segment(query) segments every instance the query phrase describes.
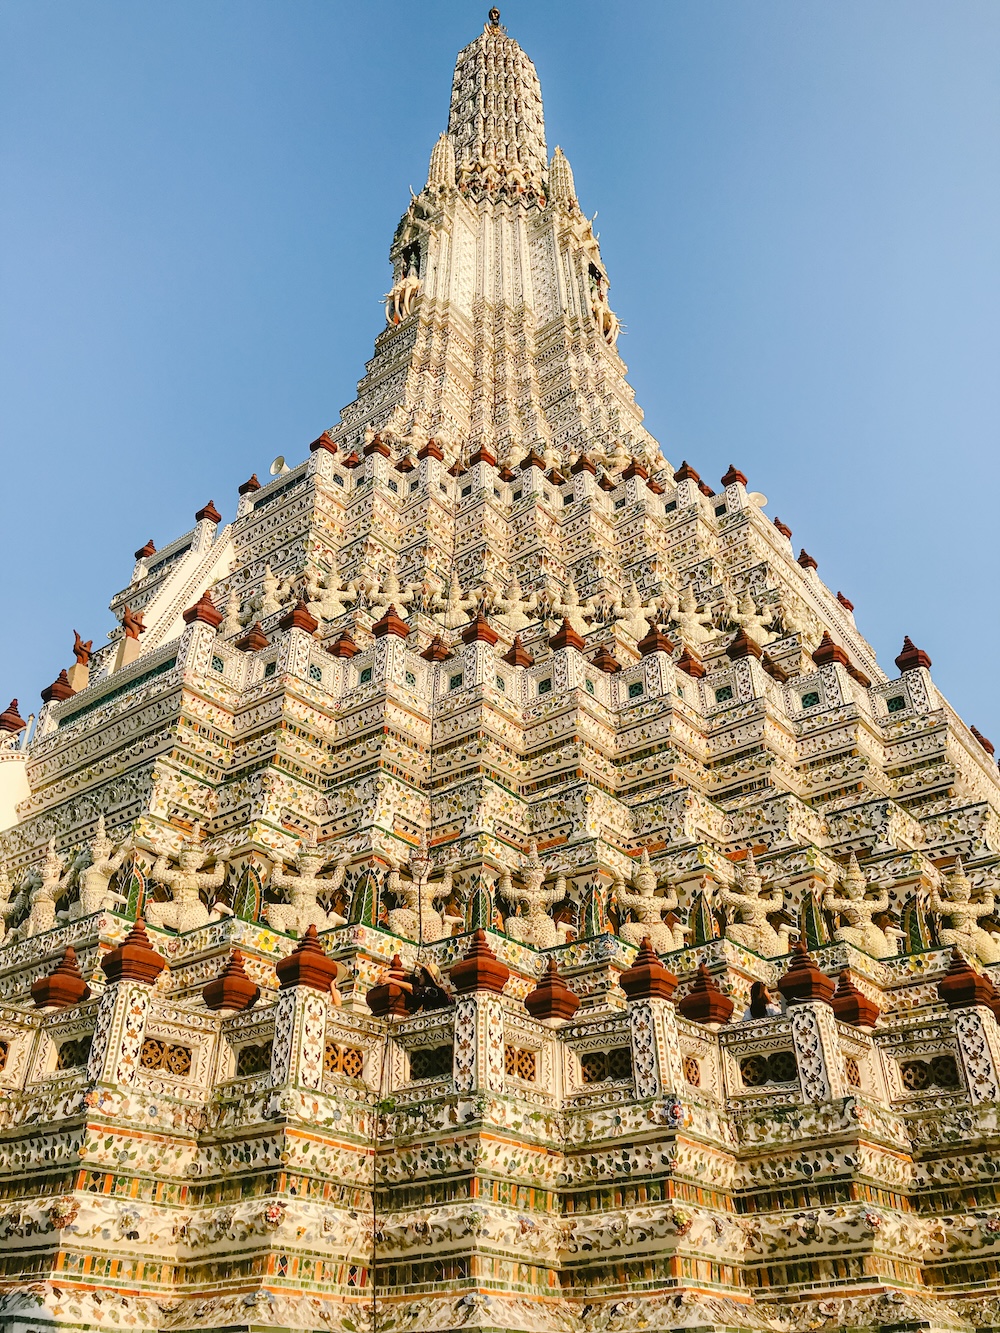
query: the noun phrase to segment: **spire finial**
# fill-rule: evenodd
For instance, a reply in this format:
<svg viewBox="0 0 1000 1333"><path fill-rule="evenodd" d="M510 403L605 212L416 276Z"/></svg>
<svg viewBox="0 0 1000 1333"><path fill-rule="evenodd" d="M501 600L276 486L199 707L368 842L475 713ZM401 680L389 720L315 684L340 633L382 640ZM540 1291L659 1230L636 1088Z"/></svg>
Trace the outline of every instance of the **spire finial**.
<svg viewBox="0 0 1000 1333"><path fill-rule="evenodd" d="M498 8L494 6L489 10L488 17L488 22L491 27L501 27L500 20L501 16Z"/></svg>

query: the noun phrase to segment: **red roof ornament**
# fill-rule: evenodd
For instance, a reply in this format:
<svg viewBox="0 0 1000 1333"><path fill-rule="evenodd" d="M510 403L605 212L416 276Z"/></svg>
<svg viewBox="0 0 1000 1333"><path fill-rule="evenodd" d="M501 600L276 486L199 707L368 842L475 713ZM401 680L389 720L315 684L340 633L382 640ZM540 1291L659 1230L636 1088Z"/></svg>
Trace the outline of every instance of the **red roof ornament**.
<svg viewBox="0 0 1000 1333"><path fill-rule="evenodd" d="M480 607L471 623L462 630L461 637L463 643L470 644L474 642L482 642L493 646L499 640L499 635L490 625L484 613Z"/></svg>
<svg viewBox="0 0 1000 1333"><path fill-rule="evenodd" d="M62 959L53 972L33 982L30 989L32 1001L36 1008L65 1008L82 1002L90 996L90 989L79 970L76 955L72 946L67 946Z"/></svg>
<svg viewBox="0 0 1000 1333"><path fill-rule="evenodd" d="M520 635L515 634L511 648L502 656L502 660L511 665L521 667L531 667L534 663L534 657L523 645Z"/></svg>
<svg viewBox="0 0 1000 1333"><path fill-rule="evenodd" d="M854 605L842 592L838 591L836 594L836 599L847 611L852 612L855 610Z"/></svg>
<svg viewBox="0 0 1000 1333"><path fill-rule="evenodd" d="M363 446L362 454L366 457L377 453L384 457L388 458L392 455L389 447L382 438L380 434L376 434L371 441Z"/></svg>
<svg viewBox="0 0 1000 1333"><path fill-rule="evenodd" d="M249 479L238 487L238 494L241 496L252 493L262 488L256 473L253 473Z"/></svg>
<svg viewBox="0 0 1000 1333"><path fill-rule="evenodd" d="M767 674L780 683L788 682L789 674L782 665L773 658L766 651L762 653L761 661L763 668Z"/></svg>
<svg viewBox="0 0 1000 1333"><path fill-rule="evenodd" d="M560 627L549 639L549 645L554 649L572 648L582 652L586 646L585 640L573 627L565 617Z"/></svg>
<svg viewBox="0 0 1000 1333"><path fill-rule="evenodd" d="M846 666L850 665L850 660L845 650L833 642L828 631L824 631L823 636L820 643L811 655L813 661L818 667L827 666L836 663Z"/></svg>
<svg viewBox="0 0 1000 1333"><path fill-rule="evenodd" d="M690 480L699 483L701 479L699 474L684 460L681 465L673 474L673 480L678 483L683 481Z"/></svg>
<svg viewBox="0 0 1000 1333"><path fill-rule="evenodd" d="M427 442L417 453L418 460L422 460L429 457L434 458L440 461L444 461L444 454L437 442L434 438L430 438Z"/></svg>
<svg viewBox="0 0 1000 1333"><path fill-rule="evenodd" d="M392 959L388 970L383 979L368 990L365 1001L374 1017L404 1016L408 1013L412 1000L412 985L403 968L400 954L395 954Z"/></svg>
<svg viewBox="0 0 1000 1333"><path fill-rule="evenodd" d="M596 467L587 454L581 453L574 463L570 466L570 475L576 475L585 471L592 475L596 475Z"/></svg>
<svg viewBox="0 0 1000 1333"><path fill-rule="evenodd" d="M327 651L332 657L350 659L361 651L352 636L349 629L344 629L335 641L327 647Z"/></svg>
<svg viewBox="0 0 1000 1333"><path fill-rule="evenodd" d="M851 663L847 663L846 668L849 675L860 684L863 688L868 689L871 685L871 680L865 673Z"/></svg>
<svg viewBox="0 0 1000 1333"><path fill-rule="evenodd" d="M153 539L149 539L146 544L134 553L136 560L147 559L157 552Z"/></svg>
<svg viewBox="0 0 1000 1333"><path fill-rule="evenodd" d="M490 450L480 445L470 456L470 464L483 463L492 466L496 466L497 459Z"/></svg>
<svg viewBox="0 0 1000 1333"><path fill-rule="evenodd" d="M12 734L16 734L25 728L26 724L18 711L18 700L14 698L3 713L0 713L0 730Z"/></svg>
<svg viewBox="0 0 1000 1333"><path fill-rule="evenodd" d="M292 608L285 612L279 620L278 627L283 630L300 629L311 635L315 633L318 627L318 621L308 609L303 599L300 597Z"/></svg>
<svg viewBox="0 0 1000 1333"><path fill-rule="evenodd" d="M706 675L707 670L699 656L685 644L681 656L677 659L675 666L693 678L700 679Z"/></svg>
<svg viewBox="0 0 1000 1333"><path fill-rule="evenodd" d="M532 448L527 455L517 465L521 473L533 467L537 468L543 472L545 469L545 461Z"/></svg>
<svg viewBox="0 0 1000 1333"><path fill-rule="evenodd" d="M411 633L410 628L398 615L394 604L390 604L382 618L372 626L372 634L377 638L393 635L404 639Z"/></svg>
<svg viewBox="0 0 1000 1333"><path fill-rule="evenodd" d="M953 948L950 967L937 986L938 995L949 1008L959 1008L977 1005L991 1006L994 987L987 977L975 971L957 948Z"/></svg>
<svg viewBox="0 0 1000 1333"><path fill-rule="evenodd" d="M709 972L706 965L703 961L698 967L695 980L690 989L680 1000L677 1007L682 1016L691 1021L706 1025L724 1025L730 1021L735 1005L733 998L723 992Z"/></svg>
<svg viewBox="0 0 1000 1333"><path fill-rule="evenodd" d="M804 942L800 939L794 947L792 961L787 971L776 983L787 1004L817 1001L831 1003L835 987L833 979L823 973L809 954Z"/></svg>
<svg viewBox="0 0 1000 1333"><path fill-rule="evenodd" d="M653 949L650 940L647 935L642 941L637 955L631 967L622 973L619 979L619 984L630 1001L652 998L670 999L678 983L678 978L664 966Z"/></svg>
<svg viewBox="0 0 1000 1333"><path fill-rule="evenodd" d="M857 1027L868 1028L874 1027L881 1011L876 1003L861 991L854 983L849 968L844 968L839 975L836 988L831 1001L836 1018L840 1021Z"/></svg>
<svg viewBox="0 0 1000 1333"><path fill-rule="evenodd" d="M623 668L605 644L601 644L591 659L591 665L605 673L613 674L618 672Z"/></svg>
<svg viewBox="0 0 1000 1333"><path fill-rule="evenodd" d="M281 991L301 986L328 993L343 967L327 954L319 941L315 924L310 924L293 951L278 962L275 967Z"/></svg>
<svg viewBox="0 0 1000 1333"><path fill-rule="evenodd" d="M183 612L182 618L186 624L205 623L217 630L223 619L223 615L214 605L209 590L206 590L198 602Z"/></svg>
<svg viewBox="0 0 1000 1333"><path fill-rule="evenodd" d="M730 660L737 660L749 657L760 659L763 651L759 644L747 634L745 628L741 626L727 646L725 651Z"/></svg>
<svg viewBox="0 0 1000 1333"><path fill-rule="evenodd" d="M207 521L214 524L221 522L221 515L214 505L213 501L210 500L206 505L195 513L195 522Z"/></svg>
<svg viewBox="0 0 1000 1333"><path fill-rule="evenodd" d="M797 563L805 569L809 569L818 570L818 562L802 548L797 559Z"/></svg>
<svg viewBox="0 0 1000 1333"><path fill-rule="evenodd" d="M730 464L728 469L721 479L721 484L727 487L734 484L740 484L747 487L747 477L741 471Z"/></svg>
<svg viewBox="0 0 1000 1333"><path fill-rule="evenodd" d="M233 947L226 965L220 976L206 983L202 990L203 999L207 1008L214 1011L223 1010L239 1011L253 1007L260 995L260 988L247 976L241 952Z"/></svg>
<svg viewBox="0 0 1000 1333"><path fill-rule="evenodd" d="M435 634L428 645L420 654L422 659L432 662L440 662L450 660L453 655L451 651L439 634Z"/></svg>
<svg viewBox="0 0 1000 1333"><path fill-rule="evenodd" d="M995 747L991 741L986 737L974 726L970 726L970 731L973 736L987 753L992 756L995 754Z"/></svg>
<svg viewBox="0 0 1000 1333"><path fill-rule="evenodd" d="M792 529L783 523L779 518L775 517L773 521L775 527L785 538L790 540L792 535Z"/></svg>
<svg viewBox="0 0 1000 1333"><path fill-rule="evenodd" d="M699 479L698 484L698 488L701 494L708 498L714 498L716 492L705 482Z"/></svg>
<svg viewBox="0 0 1000 1333"><path fill-rule="evenodd" d="M489 944L484 930L480 928L474 932L472 943L465 956L452 964L449 974L455 992L461 995L479 992L501 994L510 975L510 970L495 954Z"/></svg>
<svg viewBox="0 0 1000 1333"><path fill-rule="evenodd" d="M151 986L167 966L167 962L153 947L148 937L143 919L138 917L130 932L121 945L104 956L101 966L110 984L125 980L133 980Z"/></svg>
<svg viewBox="0 0 1000 1333"><path fill-rule="evenodd" d="M356 451L352 450L343 461L343 466L348 469L352 470L362 465L363 460L359 456Z"/></svg>
<svg viewBox="0 0 1000 1333"><path fill-rule="evenodd" d="M140 635L147 630L143 622L143 612L133 612L128 604L123 607L122 616L122 625L125 638L138 639Z"/></svg>
<svg viewBox="0 0 1000 1333"><path fill-rule="evenodd" d="M580 1001L577 995L568 987L559 974L555 957L550 957L545 972L534 989L525 996L524 1003L527 1010L533 1017L542 1022L561 1023L568 1021L579 1007Z"/></svg>
<svg viewBox="0 0 1000 1333"><path fill-rule="evenodd" d="M55 681L41 691L41 699L46 703L53 701L60 702L72 697L76 692L69 683L67 671L62 669Z"/></svg>
<svg viewBox="0 0 1000 1333"><path fill-rule="evenodd" d="M653 620L648 621L649 628L647 633L637 644L641 656L647 656L657 652L672 653L675 646L660 626Z"/></svg>
<svg viewBox="0 0 1000 1333"><path fill-rule="evenodd" d="M329 430L325 430L322 434L310 443L309 448L310 453L322 450L335 455L339 448L332 438Z"/></svg>
<svg viewBox="0 0 1000 1333"><path fill-rule="evenodd" d="M269 646L270 641L264 633L259 621L255 621L247 633L237 641L235 645L238 650L245 652L257 652Z"/></svg>
<svg viewBox="0 0 1000 1333"><path fill-rule="evenodd" d="M638 477L645 481L648 480L648 472L641 462L633 459L624 470L622 473L622 480L628 480L634 477Z"/></svg>
<svg viewBox="0 0 1000 1333"><path fill-rule="evenodd" d="M932 663L928 654L914 645L908 635L904 637L903 646L900 654L896 657L895 662L901 673L919 668L930 669Z"/></svg>

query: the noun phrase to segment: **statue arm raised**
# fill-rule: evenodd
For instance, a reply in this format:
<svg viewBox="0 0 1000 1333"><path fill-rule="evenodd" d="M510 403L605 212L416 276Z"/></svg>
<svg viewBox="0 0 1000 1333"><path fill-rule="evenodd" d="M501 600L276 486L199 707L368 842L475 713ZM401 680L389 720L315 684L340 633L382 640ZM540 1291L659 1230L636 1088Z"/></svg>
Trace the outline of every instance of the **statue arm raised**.
<svg viewBox="0 0 1000 1333"><path fill-rule="evenodd" d="M291 878L284 870L283 862L271 859L271 868L270 883L272 887L280 889L288 887Z"/></svg>
<svg viewBox="0 0 1000 1333"><path fill-rule="evenodd" d="M201 886L208 889L218 888L224 883L228 869L228 862L224 859L219 859L211 871L203 874L201 878Z"/></svg>
<svg viewBox="0 0 1000 1333"><path fill-rule="evenodd" d="M166 856L160 855L156 859L150 872L150 878L156 882L162 883L168 886L172 886L178 877L178 872L169 868L169 862Z"/></svg>

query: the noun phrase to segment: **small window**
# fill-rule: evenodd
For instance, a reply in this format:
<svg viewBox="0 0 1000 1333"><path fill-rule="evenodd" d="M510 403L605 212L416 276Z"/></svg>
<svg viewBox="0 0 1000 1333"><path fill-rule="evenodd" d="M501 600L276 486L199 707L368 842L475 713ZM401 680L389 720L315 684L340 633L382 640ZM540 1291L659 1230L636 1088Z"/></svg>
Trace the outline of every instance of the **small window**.
<svg viewBox="0 0 1000 1333"><path fill-rule="evenodd" d="M701 1084L701 1065L699 1060L694 1054L687 1054L683 1060L683 1072L685 1080L688 1084L694 1087L699 1087Z"/></svg>
<svg viewBox="0 0 1000 1333"><path fill-rule="evenodd" d="M340 474L334 473L333 476L333 480L335 484L343 488L345 484L344 479Z"/></svg>
<svg viewBox="0 0 1000 1333"><path fill-rule="evenodd" d="M190 1047L171 1043L157 1038L147 1037L143 1042L140 1055L140 1067L149 1071L160 1071L178 1075L186 1075L191 1072L192 1052Z"/></svg>
<svg viewBox="0 0 1000 1333"><path fill-rule="evenodd" d="M397 482L393 479L388 479L388 487L391 492L398 494L399 487Z"/></svg>
<svg viewBox="0 0 1000 1333"><path fill-rule="evenodd" d="M505 1059L505 1070L506 1074L526 1082L536 1082L537 1065L536 1052L507 1044L504 1051Z"/></svg>
<svg viewBox="0 0 1000 1333"><path fill-rule="evenodd" d="M589 678L586 678L585 683L585 688L587 693L592 696L595 694L595 685L593 680Z"/></svg>
<svg viewBox="0 0 1000 1333"><path fill-rule="evenodd" d="M614 510L621 510L625 507L626 503L626 499L623 497L614 501Z"/></svg>
<svg viewBox="0 0 1000 1333"><path fill-rule="evenodd" d="M469 485L463 486L460 493L462 498L470 496L472 491L472 487L470 483Z"/></svg>
<svg viewBox="0 0 1000 1333"><path fill-rule="evenodd" d="M405 673L405 684L410 687L415 686L416 682L415 672L407 670Z"/></svg>
<svg viewBox="0 0 1000 1333"><path fill-rule="evenodd" d="M236 1072L237 1078L269 1071L271 1066L272 1049L273 1045L272 1040L259 1044L245 1045L238 1050L236 1061Z"/></svg>
<svg viewBox="0 0 1000 1333"><path fill-rule="evenodd" d="M322 670L317 664L311 664L308 673L310 680L316 683L322 682L323 676Z"/></svg>
<svg viewBox="0 0 1000 1333"><path fill-rule="evenodd" d="M715 690L715 701L719 703L731 700L733 697L733 690L731 686L727 685L720 687Z"/></svg>
<svg viewBox="0 0 1000 1333"><path fill-rule="evenodd" d="M887 699L887 708L890 713L894 713L899 711L903 711L906 707L906 701L904 696L894 696Z"/></svg>
<svg viewBox="0 0 1000 1333"><path fill-rule="evenodd" d="M677 511L677 503L675 499L666 503L664 507L664 513L670 513Z"/></svg>
<svg viewBox="0 0 1000 1333"><path fill-rule="evenodd" d="M217 655L213 655L211 662L211 666L213 671L219 674L224 674L225 664L222 658Z"/></svg>
<svg viewBox="0 0 1000 1333"><path fill-rule="evenodd" d="M901 1080L905 1089L912 1092L920 1092L935 1088L952 1090L961 1086L961 1081L954 1057L949 1054L942 1054L926 1060L913 1060L901 1062L900 1067Z"/></svg>
<svg viewBox="0 0 1000 1333"><path fill-rule="evenodd" d="M762 1086L769 1083L788 1083L796 1081L798 1077L798 1070L794 1052L789 1049L769 1055L759 1054L750 1056L740 1061L740 1071L743 1083L748 1087Z"/></svg>
<svg viewBox="0 0 1000 1333"><path fill-rule="evenodd" d="M552 678L546 678L539 681L538 684L537 691L539 695L546 694L552 691Z"/></svg>
<svg viewBox="0 0 1000 1333"><path fill-rule="evenodd" d="M632 1068L631 1049L627 1047L617 1047L609 1050L589 1052L583 1055L581 1059L582 1080L584 1084L591 1084L610 1081L620 1081L632 1078Z"/></svg>
<svg viewBox="0 0 1000 1333"><path fill-rule="evenodd" d="M518 490L513 493L512 500L515 503L521 500L523 494L522 490Z"/></svg>
<svg viewBox="0 0 1000 1333"><path fill-rule="evenodd" d="M58 1048L55 1068L59 1071L77 1068L86 1064L89 1058L92 1036L88 1035L80 1038L63 1041Z"/></svg>
<svg viewBox="0 0 1000 1333"><path fill-rule="evenodd" d="M725 504L718 506L714 509L715 516L720 517L724 515L727 511L727 507Z"/></svg>
<svg viewBox="0 0 1000 1333"><path fill-rule="evenodd" d="M630 683L628 687L628 698L636 698L642 696L644 693L644 685L642 681Z"/></svg>
<svg viewBox="0 0 1000 1333"><path fill-rule="evenodd" d="M417 490L420 484L419 480L411 481L409 489L411 494Z"/></svg>
<svg viewBox="0 0 1000 1333"><path fill-rule="evenodd" d="M677 697L685 700L686 696L684 690L681 686L677 686L676 691Z"/></svg>
<svg viewBox="0 0 1000 1333"><path fill-rule="evenodd" d="M441 482L443 483L439 483L439 488L442 493L447 493L447 487L446 483Z"/></svg>
<svg viewBox="0 0 1000 1333"><path fill-rule="evenodd" d="M362 668L359 674L359 684L366 684L371 682L373 673L373 669L371 666Z"/></svg>
<svg viewBox="0 0 1000 1333"><path fill-rule="evenodd" d="M494 487L494 491L493 491L495 498L501 498L501 492L498 488Z"/></svg>
<svg viewBox="0 0 1000 1333"><path fill-rule="evenodd" d="M453 1064L453 1045L443 1045L435 1047L416 1049L410 1052L410 1078L415 1081L425 1079L446 1077L451 1075Z"/></svg>
<svg viewBox="0 0 1000 1333"><path fill-rule="evenodd" d="M340 1073L350 1078L361 1078L364 1064L364 1052L359 1048L340 1045L329 1039L325 1044L324 1057L324 1074Z"/></svg>
<svg viewBox="0 0 1000 1333"><path fill-rule="evenodd" d="M464 673L460 672L450 676L449 679L449 689L453 690L461 688L464 682Z"/></svg>
<svg viewBox="0 0 1000 1333"><path fill-rule="evenodd" d="M859 1088L862 1086L861 1072L859 1063L857 1059L853 1057L846 1057L845 1062L845 1074L847 1084L852 1087Z"/></svg>
<svg viewBox="0 0 1000 1333"><path fill-rule="evenodd" d="M811 691L801 695L801 706L804 710L818 705L820 701L819 692Z"/></svg>
<svg viewBox="0 0 1000 1333"><path fill-rule="evenodd" d="M506 687L504 678L500 675L495 676L495 683L496 687L500 692L505 693Z"/></svg>
<svg viewBox="0 0 1000 1333"><path fill-rule="evenodd" d="M267 678L274 676L277 668L277 661L272 661L265 664L264 671L264 677Z"/></svg>
<svg viewBox="0 0 1000 1333"><path fill-rule="evenodd" d="M9 1043L0 1041L0 1071L5 1070L9 1055Z"/></svg>

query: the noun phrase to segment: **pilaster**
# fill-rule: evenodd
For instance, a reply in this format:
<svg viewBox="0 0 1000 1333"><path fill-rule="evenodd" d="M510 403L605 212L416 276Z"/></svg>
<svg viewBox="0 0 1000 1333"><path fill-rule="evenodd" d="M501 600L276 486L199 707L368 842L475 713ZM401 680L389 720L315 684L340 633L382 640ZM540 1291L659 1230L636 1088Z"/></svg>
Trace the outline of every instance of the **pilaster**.
<svg viewBox="0 0 1000 1333"><path fill-rule="evenodd" d="M807 1001L791 1005L788 1011L803 1100L808 1103L820 1103L841 1098L847 1095L847 1087L842 1065L835 1017L828 1003L821 1001Z"/></svg>

